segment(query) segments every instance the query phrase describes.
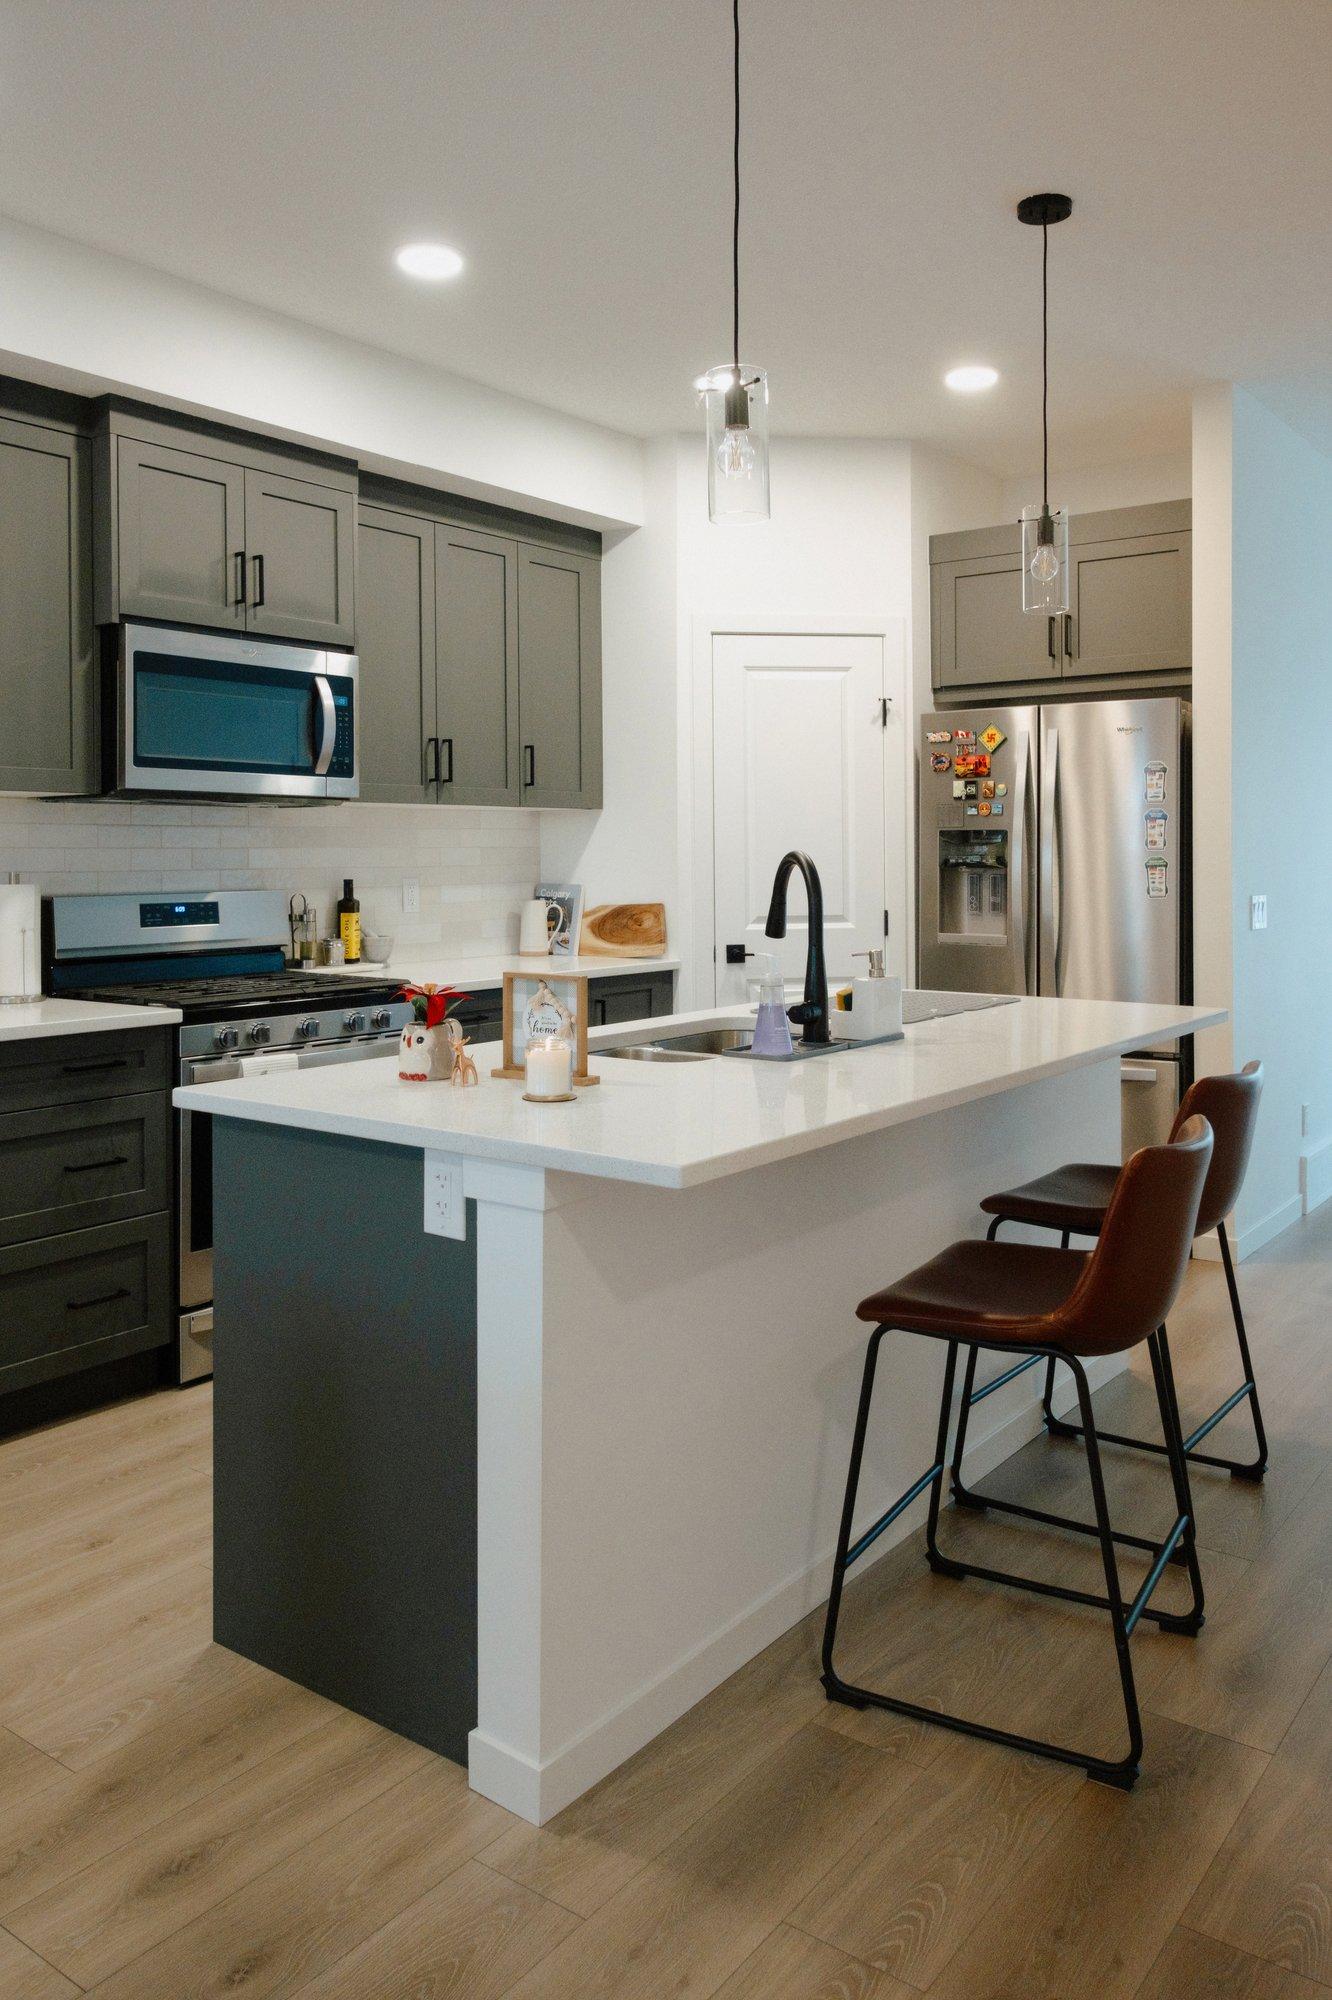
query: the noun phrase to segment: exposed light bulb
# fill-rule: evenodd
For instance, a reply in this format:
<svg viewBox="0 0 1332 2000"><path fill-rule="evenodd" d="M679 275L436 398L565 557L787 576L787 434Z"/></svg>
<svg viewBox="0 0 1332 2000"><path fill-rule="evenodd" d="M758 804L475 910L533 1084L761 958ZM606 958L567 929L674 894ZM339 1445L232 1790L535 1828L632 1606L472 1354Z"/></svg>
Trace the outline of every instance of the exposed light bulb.
<svg viewBox="0 0 1332 2000"><path fill-rule="evenodd" d="M716 453L717 470L720 476L729 479L750 477L755 470L757 455L749 425L727 425Z"/></svg>
<svg viewBox="0 0 1332 2000"><path fill-rule="evenodd" d="M1029 566L1032 577L1041 585L1050 585L1059 573L1059 558L1052 543L1043 543L1038 546Z"/></svg>

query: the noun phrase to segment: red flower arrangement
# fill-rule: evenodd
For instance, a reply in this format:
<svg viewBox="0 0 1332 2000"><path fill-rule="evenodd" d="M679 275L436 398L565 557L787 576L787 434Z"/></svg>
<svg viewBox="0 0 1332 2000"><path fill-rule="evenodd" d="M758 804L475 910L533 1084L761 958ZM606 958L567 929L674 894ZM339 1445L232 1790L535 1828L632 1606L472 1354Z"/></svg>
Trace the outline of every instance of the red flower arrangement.
<svg viewBox="0 0 1332 2000"><path fill-rule="evenodd" d="M458 989L428 983L420 986L408 984L402 988L399 997L411 1001L417 1022L430 1029L441 1024L454 1004L472 997Z"/></svg>

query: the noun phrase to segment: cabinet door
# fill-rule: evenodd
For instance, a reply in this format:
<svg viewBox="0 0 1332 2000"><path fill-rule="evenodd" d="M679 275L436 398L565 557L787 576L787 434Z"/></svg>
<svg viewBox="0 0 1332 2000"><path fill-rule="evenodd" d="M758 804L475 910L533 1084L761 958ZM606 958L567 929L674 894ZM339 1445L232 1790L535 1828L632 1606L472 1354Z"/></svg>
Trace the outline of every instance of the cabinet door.
<svg viewBox="0 0 1332 2000"><path fill-rule="evenodd" d="M936 687L1030 682L1060 676L1062 639L1050 619L1023 612L1021 601L1021 554L1015 554L936 564L932 576L935 647L934 673Z"/></svg>
<svg viewBox="0 0 1332 2000"><path fill-rule="evenodd" d="M432 521L363 506L357 527L360 798L395 803L431 802L436 798L435 527Z"/></svg>
<svg viewBox="0 0 1332 2000"><path fill-rule="evenodd" d="M89 470L87 441L66 432L0 418L0 790L65 795L96 790Z"/></svg>
<svg viewBox="0 0 1332 2000"><path fill-rule="evenodd" d="M356 497L352 492L250 468L244 474L246 546L248 557L249 581L246 628L257 633L340 646L355 643L354 568Z"/></svg>
<svg viewBox="0 0 1332 2000"><path fill-rule="evenodd" d="M117 441L116 530L120 614L221 628L244 625L244 473L239 464L121 436Z"/></svg>
<svg viewBox="0 0 1332 2000"><path fill-rule="evenodd" d="M594 807L601 805L601 720L600 575L597 560L523 544L519 551L519 653L522 803L535 806Z"/></svg>
<svg viewBox="0 0 1332 2000"><path fill-rule="evenodd" d="M439 796L442 802L477 805L517 804L520 798L519 739L518 544L507 539L441 525L436 530L436 641L440 775Z"/></svg>
<svg viewBox="0 0 1332 2000"><path fill-rule="evenodd" d="M1188 670L1191 663L1191 532L1183 530L1177 533L1147 535L1071 547L1070 614L1065 623L1065 676Z"/></svg>

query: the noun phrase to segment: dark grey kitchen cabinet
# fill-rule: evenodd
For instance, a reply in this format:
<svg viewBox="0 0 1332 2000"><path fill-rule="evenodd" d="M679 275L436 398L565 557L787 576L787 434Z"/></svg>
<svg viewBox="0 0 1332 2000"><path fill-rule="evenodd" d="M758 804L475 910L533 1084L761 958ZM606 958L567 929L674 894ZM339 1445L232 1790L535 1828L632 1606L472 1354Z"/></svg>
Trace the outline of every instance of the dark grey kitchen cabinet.
<svg viewBox="0 0 1332 2000"><path fill-rule="evenodd" d="M521 802L530 806L597 807L602 799L600 572L596 559L525 543L519 547L519 649L521 768Z"/></svg>
<svg viewBox="0 0 1332 2000"><path fill-rule="evenodd" d="M209 456L121 436L116 441L116 524L120 615L214 627L245 626L245 477L243 467Z"/></svg>
<svg viewBox="0 0 1332 2000"><path fill-rule="evenodd" d="M90 440L68 429L0 416L0 791L47 795L77 795L97 790L93 606Z"/></svg>
<svg viewBox="0 0 1332 2000"><path fill-rule="evenodd" d="M96 621L102 625L130 616L215 629L237 629L314 644L351 647L355 642L356 477L354 467L313 454L288 454L215 427L191 428L135 406L110 405L103 413L96 444Z"/></svg>
<svg viewBox="0 0 1332 2000"><path fill-rule="evenodd" d="M625 976L595 981L589 986L591 1026L602 1026L661 1016L671 1012L673 992L673 974L655 973L641 977Z"/></svg>
<svg viewBox="0 0 1332 2000"><path fill-rule="evenodd" d="M1073 516L1070 523L1070 613L1053 621L1021 612L1020 528L1017 523L931 538L933 685L939 693L1025 687L1039 697L1044 681L1081 682L1091 691L1112 692L1119 683L1184 685L1191 667L1191 504L1182 500Z"/></svg>
<svg viewBox="0 0 1332 2000"><path fill-rule="evenodd" d="M304 640L313 644L350 647L355 643L354 591L356 494L304 479L249 467L245 473L245 549L250 570L245 614L247 629L261 634Z"/></svg>
<svg viewBox="0 0 1332 2000"><path fill-rule="evenodd" d="M476 805L517 804L520 798L519 747L520 696L518 602L518 545L508 539L441 524L436 529L435 560L437 602L436 629L439 796L441 802Z"/></svg>
<svg viewBox="0 0 1332 2000"><path fill-rule="evenodd" d="M364 800L393 803L423 803L437 797L438 733L436 714L435 603L435 523L411 515L362 505L357 526L360 796Z"/></svg>
<svg viewBox="0 0 1332 2000"><path fill-rule="evenodd" d="M1191 665L1191 531L1185 526L1169 533L1127 535L1070 546L1070 613L1064 627L1064 677L1150 671L1165 673L1187 671Z"/></svg>
<svg viewBox="0 0 1332 2000"><path fill-rule="evenodd" d="M937 564L932 568L932 597L935 687L941 688L982 684L1023 683L1057 678L1061 670L1061 642L1054 622L1024 613L1021 604L1021 549L1011 554L1002 553Z"/></svg>

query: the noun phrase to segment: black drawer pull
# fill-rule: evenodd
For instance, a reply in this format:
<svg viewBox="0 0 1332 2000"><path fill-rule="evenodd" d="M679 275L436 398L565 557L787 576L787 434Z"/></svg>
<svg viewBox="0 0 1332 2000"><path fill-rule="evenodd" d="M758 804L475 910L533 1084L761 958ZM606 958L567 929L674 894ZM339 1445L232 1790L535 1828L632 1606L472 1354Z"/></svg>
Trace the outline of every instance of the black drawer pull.
<svg viewBox="0 0 1332 2000"><path fill-rule="evenodd" d="M525 788L534 788L536 783L536 770L535 747L532 743L524 746L527 767L526 775L523 782Z"/></svg>
<svg viewBox="0 0 1332 2000"><path fill-rule="evenodd" d="M64 1173L73 1174L106 1169L128 1164L128 1156L121 1155L89 1162L66 1164L63 1169Z"/></svg>
<svg viewBox="0 0 1332 2000"><path fill-rule="evenodd" d="M123 1286L115 1290L86 1300L68 1301L66 1309L71 1312L90 1309L132 1296L129 1288Z"/></svg>
<svg viewBox="0 0 1332 2000"><path fill-rule="evenodd" d="M80 1063L67 1063L62 1066L62 1073L74 1075L123 1069L130 1067L128 1059L122 1057L104 1060L98 1060Z"/></svg>
<svg viewBox="0 0 1332 2000"><path fill-rule="evenodd" d="M234 553L234 560L236 567L236 592L235 603L237 607L244 607L246 603L246 551L239 550Z"/></svg>
<svg viewBox="0 0 1332 2000"><path fill-rule="evenodd" d="M256 554L251 558L253 578L253 589L251 609L262 609L266 602L265 561L263 554Z"/></svg>
<svg viewBox="0 0 1332 2000"><path fill-rule="evenodd" d="M454 776L454 741L452 737L440 738L441 753L447 752L447 769L441 773L437 772L441 784L452 784Z"/></svg>

